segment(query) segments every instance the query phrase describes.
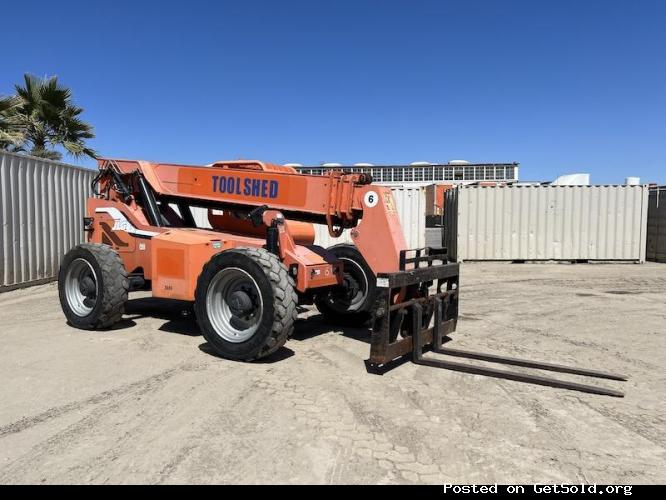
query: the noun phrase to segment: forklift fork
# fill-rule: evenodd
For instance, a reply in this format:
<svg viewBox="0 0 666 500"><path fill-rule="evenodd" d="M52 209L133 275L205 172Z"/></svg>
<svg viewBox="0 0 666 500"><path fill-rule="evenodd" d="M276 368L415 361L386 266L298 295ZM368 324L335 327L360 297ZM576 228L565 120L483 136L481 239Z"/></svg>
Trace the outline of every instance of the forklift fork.
<svg viewBox="0 0 666 500"><path fill-rule="evenodd" d="M412 361L416 364L450 370L589 393L623 398L624 393L611 389L537 375L451 361L444 359L424 356L424 351L429 348L436 354L500 364L613 380L626 381L626 376L592 370L450 348L444 347L444 338L456 329L458 310L458 282L459 264L447 263L444 249L416 249L416 257L408 260L401 255L401 272L379 275L378 282L381 288L376 309L376 316L373 328L370 358L365 362L370 373L384 373L399 358L403 358L411 353ZM428 289L436 281L436 293L391 303L398 289L417 286ZM414 264L414 269L404 271L404 265ZM442 265L432 265L435 260L443 261ZM424 262L427 267L419 267Z"/></svg>

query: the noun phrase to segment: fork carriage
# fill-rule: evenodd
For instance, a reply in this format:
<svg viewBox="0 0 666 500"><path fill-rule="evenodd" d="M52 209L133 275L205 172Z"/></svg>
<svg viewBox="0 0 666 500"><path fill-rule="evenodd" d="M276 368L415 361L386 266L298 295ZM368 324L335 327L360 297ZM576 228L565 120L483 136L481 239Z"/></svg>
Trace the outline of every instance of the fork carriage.
<svg viewBox="0 0 666 500"><path fill-rule="evenodd" d="M420 334L421 342L426 345L432 343L434 338L440 338L455 331L458 315L459 263L447 263L446 249L429 247L401 252L400 261L401 271L393 273L384 273L377 276L378 295L375 307L375 320L373 326L370 358L367 365L373 368L378 368L413 351L415 332ZM430 288L435 285L435 293L429 294ZM401 290L408 290L401 298ZM409 270L405 269L408 265L413 267ZM413 251L414 257L408 257Z"/></svg>

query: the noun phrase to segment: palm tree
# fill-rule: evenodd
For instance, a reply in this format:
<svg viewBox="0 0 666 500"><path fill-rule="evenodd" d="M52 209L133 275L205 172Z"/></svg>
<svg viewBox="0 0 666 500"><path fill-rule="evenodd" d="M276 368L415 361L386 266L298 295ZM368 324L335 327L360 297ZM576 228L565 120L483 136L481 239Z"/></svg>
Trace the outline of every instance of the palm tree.
<svg viewBox="0 0 666 500"><path fill-rule="evenodd" d="M20 102L18 98L14 96L0 96L0 149L7 149L11 150L17 148L24 142L24 137L22 132L17 123L17 118L16 114L18 106Z"/></svg>
<svg viewBox="0 0 666 500"><path fill-rule="evenodd" d="M84 110L73 104L71 90L58 84L57 77L47 77L42 79L26 74L24 78L24 86L16 85L16 102L10 110L4 113L0 110L0 116L5 115L15 129L20 131L22 141L17 145L15 141L11 147L15 150L27 152L34 156L58 160L62 158L62 154L55 148L60 147L73 156L78 158L83 156L96 157L97 153L86 145L86 140L94 138L93 127L78 117Z"/></svg>

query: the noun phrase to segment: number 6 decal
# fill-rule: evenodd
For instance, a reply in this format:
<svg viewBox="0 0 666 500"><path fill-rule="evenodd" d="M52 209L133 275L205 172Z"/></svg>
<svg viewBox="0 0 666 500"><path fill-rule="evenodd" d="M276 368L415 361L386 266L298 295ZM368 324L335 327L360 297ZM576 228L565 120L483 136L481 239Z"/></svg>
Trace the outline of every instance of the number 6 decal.
<svg viewBox="0 0 666 500"><path fill-rule="evenodd" d="M364 203L368 208L372 208L376 206L379 200L379 198L377 192L373 191L369 191L365 194L364 199Z"/></svg>

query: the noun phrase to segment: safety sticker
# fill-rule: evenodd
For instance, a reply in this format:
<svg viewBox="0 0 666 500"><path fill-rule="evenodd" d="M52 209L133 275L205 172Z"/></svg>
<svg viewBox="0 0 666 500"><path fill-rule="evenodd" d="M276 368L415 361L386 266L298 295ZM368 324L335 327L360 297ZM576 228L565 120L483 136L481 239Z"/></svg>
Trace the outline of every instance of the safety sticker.
<svg viewBox="0 0 666 500"><path fill-rule="evenodd" d="M376 206L379 200L379 198L377 192L373 191L369 191L365 194L364 199L364 203L368 208L372 208Z"/></svg>
<svg viewBox="0 0 666 500"><path fill-rule="evenodd" d="M395 213L397 212L392 194L390 191L384 193L384 199L387 212L388 213Z"/></svg>
<svg viewBox="0 0 666 500"><path fill-rule="evenodd" d="M388 288L389 286L389 279L387 278L377 278L376 281L376 286L379 288Z"/></svg>

